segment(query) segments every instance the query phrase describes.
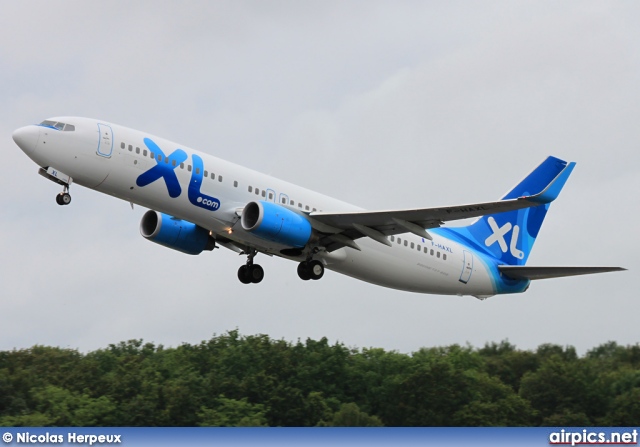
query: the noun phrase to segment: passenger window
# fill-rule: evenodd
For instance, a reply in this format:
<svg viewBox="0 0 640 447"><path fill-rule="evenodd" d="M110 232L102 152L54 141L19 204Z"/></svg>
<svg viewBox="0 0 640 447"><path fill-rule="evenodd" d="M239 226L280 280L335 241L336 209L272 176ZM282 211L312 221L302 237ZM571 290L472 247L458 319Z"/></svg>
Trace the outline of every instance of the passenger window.
<svg viewBox="0 0 640 447"><path fill-rule="evenodd" d="M259 195L260 191L259 188L255 188L255 194L258 195Z"/></svg>
<svg viewBox="0 0 640 447"><path fill-rule="evenodd" d="M419 245L417 245L417 250L420 251L421 251L421 246Z"/></svg>
<svg viewBox="0 0 640 447"><path fill-rule="evenodd" d="M290 200L290 205L293 206L295 205L295 201L294 200Z"/></svg>
<svg viewBox="0 0 640 447"><path fill-rule="evenodd" d="M184 169L184 163L180 163L180 168L183 169Z"/></svg>
<svg viewBox="0 0 640 447"><path fill-rule="evenodd" d="M218 176L218 181L220 182L224 181L223 180L222 176Z"/></svg>
<svg viewBox="0 0 640 447"><path fill-rule="evenodd" d="M159 154L157 157L158 162L159 161L162 161L162 155Z"/></svg>
<svg viewBox="0 0 640 447"><path fill-rule="evenodd" d="M447 255L445 254L443 254L443 260L446 260L447 259Z"/></svg>
<svg viewBox="0 0 640 447"><path fill-rule="evenodd" d="M394 242L395 238L394 236L390 236L390 238L389 238L391 242Z"/></svg>
<svg viewBox="0 0 640 447"><path fill-rule="evenodd" d="M430 251L430 255L433 256L434 255L434 251L432 248Z"/></svg>
<svg viewBox="0 0 640 447"><path fill-rule="evenodd" d="M146 157L147 155L147 151L145 148L143 151L143 156Z"/></svg>
<svg viewBox="0 0 640 447"><path fill-rule="evenodd" d="M190 173L192 170L192 165L188 164L190 165L187 165L187 169Z"/></svg>
<svg viewBox="0 0 640 447"><path fill-rule="evenodd" d="M206 169L204 172L204 177L208 177L208 172Z"/></svg>
<svg viewBox="0 0 640 447"><path fill-rule="evenodd" d="M200 168L197 167L195 171L196 171L196 175L199 175L200 173Z"/></svg>
<svg viewBox="0 0 640 447"><path fill-rule="evenodd" d="M253 187L252 186L248 186L248 192L250 192L251 193L253 189Z"/></svg>
<svg viewBox="0 0 640 447"><path fill-rule="evenodd" d="M399 244L401 244L401 239L402 238L398 237L397 242Z"/></svg>
<svg viewBox="0 0 640 447"><path fill-rule="evenodd" d="M155 154L152 152L150 152L150 158L155 159Z"/></svg>
<svg viewBox="0 0 640 447"><path fill-rule="evenodd" d="M309 211L309 206L307 206L309 205L305 206L305 210Z"/></svg>
<svg viewBox="0 0 640 447"><path fill-rule="evenodd" d="M283 197L281 200L282 204L286 204L286 198Z"/></svg>
<svg viewBox="0 0 640 447"><path fill-rule="evenodd" d="M269 195L269 200L273 199L273 193L270 192Z"/></svg>
<svg viewBox="0 0 640 447"><path fill-rule="evenodd" d="M140 154L140 148L138 147L136 147L136 154Z"/></svg>
<svg viewBox="0 0 640 447"><path fill-rule="evenodd" d="M428 252L428 251L427 247L424 247L424 253L427 254Z"/></svg>
<svg viewBox="0 0 640 447"><path fill-rule="evenodd" d="M174 161L173 159L172 164L175 168L177 164L177 161L175 160Z"/></svg>
<svg viewBox="0 0 640 447"><path fill-rule="evenodd" d="M414 242L411 242L410 247L411 245L411 249L413 249L415 246Z"/></svg>
<svg viewBox="0 0 640 447"><path fill-rule="evenodd" d="M262 194L261 192L262 197L266 197L266 191L264 190L262 190Z"/></svg>
<svg viewBox="0 0 640 447"><path fill-rule="evenodd" d="M315 208L313 208L312 211L315 212L318 210Z"/></svg>
<svg viewBox="0 0 640 447"><path fill-rule="evenodd" d="M408 245L408 241L406 240L404 240L404 246L407 247Z"/></svg>
<svg viewBox="0 0 640 447"><path fill-rule="evenodd" d="M303 207L301 203L298 203L298 206L301 210L302 208Z"/></svg>
<svg viewBox="0 0 640 447"><path fill-rule="evenodd" d="M234 187L238 187L238 182L236 181L234 181Z"/></svg>
<svg viewBox="0 0 640 447"><path fill-rule="evenodd" d="M441 253L439 252L437 252L437 258L440 258Z"/></svg>

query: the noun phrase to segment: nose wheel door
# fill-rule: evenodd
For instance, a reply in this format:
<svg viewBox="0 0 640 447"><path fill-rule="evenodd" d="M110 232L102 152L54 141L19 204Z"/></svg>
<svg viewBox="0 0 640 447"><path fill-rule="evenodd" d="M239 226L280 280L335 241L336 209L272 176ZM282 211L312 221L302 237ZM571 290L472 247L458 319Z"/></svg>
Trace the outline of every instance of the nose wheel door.
<svg viewBox="0 0 640 447"><path fill-rule="evenodd" d="M73 179L69 176L53 168L50 167L45 170L44 168L40 168L38 172L39 174L48 179L63 186L63 192L59 193L56 197L56 203L59 205L69 205L71 202L71 197L69 193L69 189Z"/></svg>

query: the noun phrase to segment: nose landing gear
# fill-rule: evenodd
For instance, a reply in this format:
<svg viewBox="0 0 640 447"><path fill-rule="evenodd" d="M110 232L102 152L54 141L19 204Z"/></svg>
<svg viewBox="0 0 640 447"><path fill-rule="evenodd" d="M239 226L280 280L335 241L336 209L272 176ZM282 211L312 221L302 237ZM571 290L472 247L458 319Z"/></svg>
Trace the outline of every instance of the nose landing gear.
<svg viewBox="0 0 640 447"><path fill-rule="evenodd" d="M69 205L71 202L71 197L69 193L69 188L67 184L64 188L63 192L59 193L56 197L56 203L59 205Z"/></svg>
<svg viewBox="0 0 640 447"><path fill-rule="evenodd" d="M71 177L61 172L54 168L50 167L41 167L38 172L38 174L62 186L63 186L63 192L59 193L56 197L56 203L59 205L69 205L71 202L71 197L69 193L69 189L72 182L73 181Z"/></svg>

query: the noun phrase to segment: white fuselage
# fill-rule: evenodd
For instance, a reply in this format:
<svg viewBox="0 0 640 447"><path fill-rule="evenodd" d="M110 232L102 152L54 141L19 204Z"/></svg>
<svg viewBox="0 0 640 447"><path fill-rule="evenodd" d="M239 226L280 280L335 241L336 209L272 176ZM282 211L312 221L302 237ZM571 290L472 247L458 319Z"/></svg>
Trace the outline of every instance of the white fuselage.
<svg viewBox="0 0 640 447"><path fill-rule="evenodd" d="M74 183L191 222L225 238L270 254L300 260L280 253L285 246L257 237L240 226L239 213L248 202L259 200L273 202L304 214L316 211L333 212L360 211L358 207L346 203L146 133L101 121L67 116L58 120L74 124L76 130L67 132L36 125L24 128L35 134L23 150L35 162L42 167L56 169L71 177ZM389 288L421 293L469 295L484 297L498 293L485 262L469 248L435 234L432 241L409 233L387 237L393 244L389 247L366 237L357 240L362 251L344 247L330 253L321 251L314 258L323 261L328 269L365 281ZM140 188L136 182L141 175L159 163L173 163L165 157L160 162L145 143L145 138L149 138L168 156L179 148L187 154L187 159L173 167L182 191L177 197L170 197L167 184L160 178ZM194 173L194 155L202 159L205 173L200 186L201 193L219 200L216 210L195 205L188 198L188 187Z"/></svg>

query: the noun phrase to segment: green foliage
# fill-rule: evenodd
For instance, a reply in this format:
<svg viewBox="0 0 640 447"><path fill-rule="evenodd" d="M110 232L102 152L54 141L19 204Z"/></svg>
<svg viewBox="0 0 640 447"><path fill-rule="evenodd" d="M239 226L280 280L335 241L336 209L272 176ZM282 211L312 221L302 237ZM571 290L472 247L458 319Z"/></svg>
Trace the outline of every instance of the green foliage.
<svg viewBox="0 0 640 447"><path fill-rule="evenodd" d="M341 404L340 410L333 415L330 422L324 422L320 425L338 427L379 427L383 425L379 418L375 416L371 416L366 413L361 411L357 404L352 403Z"/></svg>
<svg viewBox="0 0 640 447"><path fill-rule="evenodd" d="M216 400L216 409L211 409L204 407L198 415L200 418L199 426L232 427L267 426L267 421L264 414L264 405L248 403L246 397L240 400L228 399L221 396Z"/></svg>
<svg viewBox="0 0 640 447"><path fill-rule="evenodd" d="M35 412L16 415L8 415L0 418L0 425L19 426L37 426L41 425L52 426L88 426L111 425L112 416L115 411L115 406L111 400L105 396L94 398L51 385L32 390L32 398L35 405Z"/></svg>
<svg viewBox="0 0 640 447"><path fill-rule="evenodd" d="M507 341L489 344L480 349L457 345L421 349L410 355L376 348L350 349L339 343L332 344L325 338L292 343L262 335L242 336L236 329L196 345L184 344L171 349L134 339L84 354L75 350L38 346L28 349L0 352L0 426L504 426L593 426L597 425L632 426L640 419L640 345L622 347L613 342L597 346L581 358L572 347L544 344L535 351L519 351Z"/></svg>

